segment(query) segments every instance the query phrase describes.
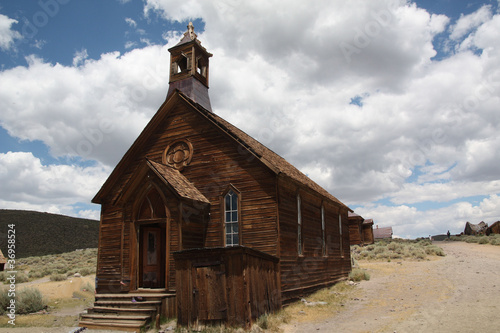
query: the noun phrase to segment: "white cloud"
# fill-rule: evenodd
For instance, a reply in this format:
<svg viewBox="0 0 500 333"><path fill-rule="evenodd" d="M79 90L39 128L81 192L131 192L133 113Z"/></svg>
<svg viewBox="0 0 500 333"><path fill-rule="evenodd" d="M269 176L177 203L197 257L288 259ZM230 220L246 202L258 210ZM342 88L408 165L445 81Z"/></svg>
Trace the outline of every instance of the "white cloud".
<svg viewBox="0 0 500 333"><path fill-rule="evenodd" d="M462 14L455 24L450 27L451 35L450 33L450 38L454 40L458 40L478 27L482 24L490 20L492 16L491 9L490 5L483 6L475 12L467 15Z"/></svg>
<svg viewBox="0 0 500 333"><path fill-rule="evenodd" d="M131 18L125 18L126 23L130 26L134 28L137 27L137 23Z"/></svg>
<svg viewBox="0 0 500 333"><path fill-rule="evenodd" d="M40 160L30 153L20 152L0 153L0 181L2 185L0 189L0 208L27 209L74 215L72 204L79 203L87 203L95 195L110 172L110 168L101 165L89 167L82 167L71 165L43 165ZM91 211L83 213L87 216L91 215Z"/></svg>
<svg viewBox="0 0 500 333"><path fill-rule="evenodd" d="M76 67L77 67L83 64L84 62L88 57L88 53L86 49L83 49L80 51L75 52L75 54L73 60L73 66Z"/></svg>
<svg viewBox="0 0 500 333"><path fill-rule="evenodd" d="M14 30L11 30L12 25L18 23L18 21L2 14L0 14L0 49L5 51L11 49L15 40L17 39L21 39L22 37L20 33Z"/></svg>

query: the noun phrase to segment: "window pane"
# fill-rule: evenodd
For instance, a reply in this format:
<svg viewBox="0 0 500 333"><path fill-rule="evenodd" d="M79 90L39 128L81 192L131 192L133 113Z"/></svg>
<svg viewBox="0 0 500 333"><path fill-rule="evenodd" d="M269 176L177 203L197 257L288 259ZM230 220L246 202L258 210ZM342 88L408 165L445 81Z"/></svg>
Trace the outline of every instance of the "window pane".
<svg viewBox="0 0 500 333"><path fill-rule="evenodd" d="M230 222L231 220L231 213L226 211L225 223L226 222Z"/></svg>
<svg viewBox="0 0 500 333"><path fill-rule="evenodd" d="M227 246L231 246L232 244L231 236L230 234L226 234L226 244Z"/></svg>
<svg viewBox="0 0 500 333"><path fill-rule="evenodd" d="M225 198L225 210L230 210L231 208L230 209L231 198L229 194L230 193L228 193Z"/></svg>
<svg viewBox="0 0 500 333"><path fill-rule="evenodd" d="M237 211L233 211L232 213L232 217L231 221L233 222L237 222L238 220L238 213Z"/></svg>
<svg viewBox="0 0 500 333"><path fill-rule="evenodd" d="M232 195L232 203L231 210L237 210L238 208L237 199L237 195L233 194L235 193L231 191Z"/></svg>
<svg viewBox="0 0 500 333"><path fill-rule="evenodd" d="M233 237L233 245L238 245L239 243L239 236L238 234L234 234Z"/></svg>
<svg viewBox="0 0 500 333"><path fill-rule="evenodd" d="M238 223L232 223L233 226L232 231L234 233L238 233Z"/></svg>

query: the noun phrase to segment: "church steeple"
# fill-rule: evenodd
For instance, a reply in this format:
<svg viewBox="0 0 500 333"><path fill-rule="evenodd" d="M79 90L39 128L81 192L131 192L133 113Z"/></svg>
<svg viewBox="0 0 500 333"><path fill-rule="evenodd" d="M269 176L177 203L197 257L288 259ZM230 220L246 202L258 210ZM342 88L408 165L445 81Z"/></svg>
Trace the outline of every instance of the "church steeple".
<svg viewBox="0 0 500 333"><path fill-rule="evenodd" d="M192 21L187 25L187 30L178 44L169 49L170 55L170 73L169 90L167 94L167 98L177 89L179 90L196 103L200 104L204 108L212 112L208 93L209 65L209 59L212 55L202 46L196 35Z"/></svg>

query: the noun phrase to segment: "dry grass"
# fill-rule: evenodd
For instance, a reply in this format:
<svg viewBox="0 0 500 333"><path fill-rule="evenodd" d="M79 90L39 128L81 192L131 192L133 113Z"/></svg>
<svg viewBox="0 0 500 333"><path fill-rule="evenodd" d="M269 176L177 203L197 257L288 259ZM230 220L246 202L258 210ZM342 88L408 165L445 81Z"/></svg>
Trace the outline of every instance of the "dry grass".
<svg viewBox="0 0 500 333"><path fill-rule="evenodd" d="M356 289L355 287L344 282L340 282L329 288L324 288L305 298L307 301L312 303L317 302L326 302L326 305L321 305L309 306L302 301L296 302L285 308L286 318L292 319L302 322L315 321L324 319L330 317L335 313L340 311L346 302L356 294Z"/></svg>
<svg viewBox="0 0 500 333"><path fill-rule="evenodd" d="M390 241L378 241L373 244L366 246L358 246L356 245L351 247L351 255L354 260L380 260L389 261L393 259L423 260L430 256L445 256L444 251L439 247L432 244L428 239L411 240L395 239Z"/></svg>
<svg viewBox="0 0 500 333"><path fill-rule="evenodd" d="M487 244L494 245L500 245L500 234L490 234L489 236L483 235L471 235L453 236L449 239L452 241L461 241L469 243Z"/></svg>
<svg viewBox="0 0 500 333"><path fill-rule="evenodd" d="M16 267L19 272L16 278L16 282L20 283L38 279L48 276L52 276L52 281L59 281L63 280L63 276L70 276L79 273L83 276L95 274L97 258L97 249L87 249L83 250L79 250L67 253L37 257L31 257L19 259ZM0 271L0 281L5 283L6 274Z"/></svg>

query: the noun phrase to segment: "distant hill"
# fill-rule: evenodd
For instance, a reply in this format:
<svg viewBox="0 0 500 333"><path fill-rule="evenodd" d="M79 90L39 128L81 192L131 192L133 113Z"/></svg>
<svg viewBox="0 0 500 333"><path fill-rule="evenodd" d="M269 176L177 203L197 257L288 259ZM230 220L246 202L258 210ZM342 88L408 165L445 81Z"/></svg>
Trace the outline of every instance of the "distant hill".
<svg viewBox="0 0 500 333"><path fill-rule="evenodd" d="M16 236L16 258L63 253L85 248L97 248L98 244L99 225L99 221L95 220L77 218L61 215L33 211L17 210L6 210L0 209L0 248L5 255L7 255L7 232L9 224L15 224Z"/></svg>

